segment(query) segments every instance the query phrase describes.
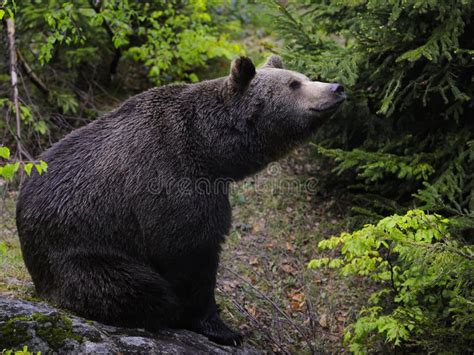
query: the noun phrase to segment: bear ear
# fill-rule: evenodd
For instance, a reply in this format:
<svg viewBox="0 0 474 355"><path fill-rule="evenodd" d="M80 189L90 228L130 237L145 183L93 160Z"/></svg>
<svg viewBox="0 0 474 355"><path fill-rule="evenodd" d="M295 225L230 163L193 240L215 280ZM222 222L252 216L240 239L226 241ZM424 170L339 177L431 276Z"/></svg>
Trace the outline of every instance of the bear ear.
<svg viewBox="0 0 474 355"><path fill-rule="evenodd" d="M276 55L271 55L267 60L267 61L264 66L265 67L271 68L284 69L283 63L281 57Z"/></svg>
<svg viewBox="0 0 474 355"><path fill-rule="evenodd" d="M231 81L235 87L241 89L245 89L256 74L256 70L254 65L250 59L246 57L242 57L237 58L232 62L230 76Z"/></svg>

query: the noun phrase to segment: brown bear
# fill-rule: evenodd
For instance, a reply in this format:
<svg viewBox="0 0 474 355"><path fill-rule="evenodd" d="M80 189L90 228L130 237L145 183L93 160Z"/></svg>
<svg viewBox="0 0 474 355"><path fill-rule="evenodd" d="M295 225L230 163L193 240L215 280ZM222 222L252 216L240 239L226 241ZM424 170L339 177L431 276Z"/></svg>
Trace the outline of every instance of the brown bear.
<svg viewBox="0 0 474 355"><path fill-rule="evenodd" d="M40 176L34 172L23 184L17 206L17 223L24 259L39 296L86 317L110 324L131 327L143 327L153 331L165 327L186 328L202 334L221 344L235 344L241 342L241 335L225 325L219 317L214 295L220 250L231 224L231 209L226 188L202 188L202 183L212 187L226 185L256 172L288 152L296 144L308 138L340 104L345 96L340 85L312 81L302 74L283 69L280 57L272 56L262 68L256 70L250 58L241 57L232 62L230 76L194 84L171 85L154 88L128 99L116 110L69 134L46 151L40 158L49 164L48 172Z"/></svg>

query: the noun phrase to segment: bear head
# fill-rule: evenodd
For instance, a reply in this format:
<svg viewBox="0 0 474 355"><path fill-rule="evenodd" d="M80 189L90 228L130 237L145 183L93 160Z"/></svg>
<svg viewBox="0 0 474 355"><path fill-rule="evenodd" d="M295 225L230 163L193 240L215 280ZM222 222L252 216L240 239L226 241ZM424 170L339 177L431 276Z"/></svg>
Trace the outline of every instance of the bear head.
<svg viewBox="0 0 474 355"><path fill-rule="evenodd" d="M214 92L220 92L219 101L223 106L222 113L212 125L207 124L206 127L213 127L204 135L210 138L209 144L213 147L211 155L220 176L230 177L234 179L240 179L259 170L288 152L298 143L310 137L339 106L346 97L342 85L313 81L301 73L284 69L281 57L271 56L261 68L257 69L249 58L239 57L232 62L229 76L219 81L220 88Z"/></svg>

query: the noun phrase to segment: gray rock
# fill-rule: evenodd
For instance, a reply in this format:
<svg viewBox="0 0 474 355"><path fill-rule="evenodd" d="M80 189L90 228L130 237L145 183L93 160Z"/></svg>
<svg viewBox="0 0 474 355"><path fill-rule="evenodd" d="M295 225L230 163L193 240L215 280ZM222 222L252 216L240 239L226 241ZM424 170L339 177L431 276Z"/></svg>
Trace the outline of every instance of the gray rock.
<svg viewBox="0 0 474 355"><path fill-rule="evenodd" d="M116 353L127 354L257 354L260 352L248 347L237 348L218 345L199 334L183 330L163 330L157 333L153 333L140 329L129 329L109 326L68 314L43 302L33 302L24 300L8 298L7 296L0 294L0 351L4 349L20 349L28 345L28 350L35 353L39 351L43 354L53 353L102 354Z"/></svg>

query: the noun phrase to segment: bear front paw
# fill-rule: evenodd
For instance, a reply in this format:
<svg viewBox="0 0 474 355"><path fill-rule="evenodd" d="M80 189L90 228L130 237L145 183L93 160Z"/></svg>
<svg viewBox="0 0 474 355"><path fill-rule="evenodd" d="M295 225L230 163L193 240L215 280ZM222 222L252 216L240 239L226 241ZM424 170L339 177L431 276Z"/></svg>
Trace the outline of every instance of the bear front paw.
<svg viewBox="0 0 474 355"><path fill-rule="evenodd" d="M227 326L219 317L218 315L215 315L210 318L203 320L199 321L197 325L194 326L192 330L209 338L210 340L222 345L226 345L237 346L241 345L243 340L243 335Z"/></svg>

